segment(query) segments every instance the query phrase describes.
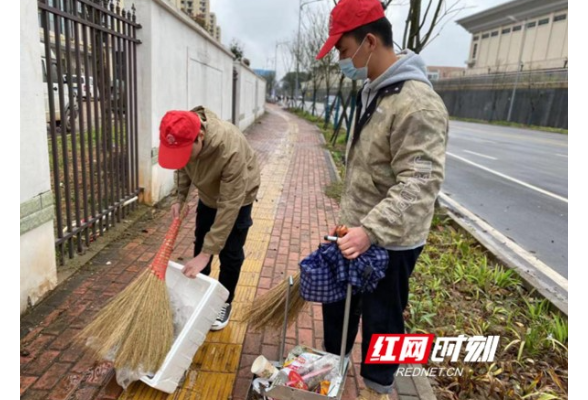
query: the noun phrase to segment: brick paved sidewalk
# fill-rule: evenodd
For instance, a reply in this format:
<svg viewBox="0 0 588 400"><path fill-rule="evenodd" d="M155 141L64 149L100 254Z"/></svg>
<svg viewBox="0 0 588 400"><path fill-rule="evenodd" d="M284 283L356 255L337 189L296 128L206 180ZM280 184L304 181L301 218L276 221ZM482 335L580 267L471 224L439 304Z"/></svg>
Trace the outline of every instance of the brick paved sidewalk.
<svg viewBox="0 0 588 400"><path fill-rule="evenodd" d="M250 332L243 318L243 310L254 298L298 270L297 262L314 249L331 226L335 224L338 206L335 201L325 196L324 189L335 177L318 129L312 125L273 106L268 106L268 114L247 131L247 138L258 154L262 170L262 185L253 210L253 223L246 246L246 259L237 291L231 323L222 331L209 333L203 346L199 349L182 385L174 394L168 396L137 382L124 391L116 384L112 367L108 362L94 363L83 349L71 345L71 338L92 319L97 311L113 296L122 290L149 263L162 240L170 220L167 203L153 209L120 238L109 245L21 320L21 399L212 399L244 400L251 378L250 365L260 353L271 359L277 359L279 332ZM286 351L298 343L320 348L322 339L322 319L320 305L311 304L298 318L297 322L288 329ZM432 393L424 381L401 378L396 381L401 400L431 399ZM183 225L172 258L181 262L192 256L194 222L192 218ZM353 353L354 362L346 382L345 399L354 399L364 383L359 376L360 348L356 343ZM213 265L213 276L218 276L218 260ZM197 199L194 193L189 202L194 207Z"/></svg>

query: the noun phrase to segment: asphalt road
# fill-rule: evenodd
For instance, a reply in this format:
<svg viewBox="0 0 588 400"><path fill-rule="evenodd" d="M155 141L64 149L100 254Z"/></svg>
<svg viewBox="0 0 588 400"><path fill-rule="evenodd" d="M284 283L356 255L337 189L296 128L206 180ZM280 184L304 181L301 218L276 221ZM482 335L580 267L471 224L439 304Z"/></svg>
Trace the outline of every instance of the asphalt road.
<svg viewBox="0 0 588 400"><path fill-rule="evenodd" d="M548 266L567 279L568 271L568 139L565 135L490 125L451 121L446 164L446 179L441 190L523 248L536 256Z"/></svg>

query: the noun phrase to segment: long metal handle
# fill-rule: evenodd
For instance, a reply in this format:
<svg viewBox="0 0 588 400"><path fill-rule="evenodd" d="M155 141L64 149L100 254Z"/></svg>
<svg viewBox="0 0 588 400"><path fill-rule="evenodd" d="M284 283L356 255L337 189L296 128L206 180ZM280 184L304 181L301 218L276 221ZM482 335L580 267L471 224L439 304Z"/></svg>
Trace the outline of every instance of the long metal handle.
<svg viewBox="0 0 588 400"><path fill-rule="evenodd" d="M291 289L293 285L293 277L289 275L287 285L286 298L284 318L283 328L281 341L280 345L279 356L279 362L282 366L284 362L284 354L285 344L287 329L288 315L289 309L290 295Z"/></svg>
<svg viewBox="0 0 588 400"><path fill-rule="evenodd" d="M340 360L340 375L343 376L344 372L345 361L346 349L346 344L348 333L348 328L350 316L351 303L352 293L352 285L349 283L347 287L347 292L345 306L345 310L343 326L343 330L341 347Z"/></svg>

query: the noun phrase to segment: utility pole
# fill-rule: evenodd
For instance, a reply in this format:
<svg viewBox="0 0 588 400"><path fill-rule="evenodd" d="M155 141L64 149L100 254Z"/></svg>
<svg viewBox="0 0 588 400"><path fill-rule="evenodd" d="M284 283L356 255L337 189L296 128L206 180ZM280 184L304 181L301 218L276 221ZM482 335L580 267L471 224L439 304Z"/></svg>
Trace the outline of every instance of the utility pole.
<svg viewBox="0 0 588 400"><path fill-rule="evenodd" d="M519 53L519 57L517 67L517 73L516 75L512 93L511 95L511 99L507 117L507 121L510 122L511 120L515 97L518 84L522 67L522 58L526 37L527 27L527 23L528 19L524 19L522 27L522 39ZM509 16L508 18L516 22L521 22L513 16Z"/></svg>

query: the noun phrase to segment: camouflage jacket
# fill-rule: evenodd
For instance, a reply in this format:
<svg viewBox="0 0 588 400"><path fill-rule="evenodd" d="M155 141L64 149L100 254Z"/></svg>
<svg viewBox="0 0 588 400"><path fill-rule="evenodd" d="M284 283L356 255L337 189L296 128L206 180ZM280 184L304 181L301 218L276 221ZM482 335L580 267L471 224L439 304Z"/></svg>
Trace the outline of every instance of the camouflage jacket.
<svg viewBox="0 0 588 400"><path fill-rule="evenodd" d="M205 237L202 252L209 254L218 255L222 249L233 227L241 207L247 205L252 204L256 197L260 183L260 171L255 151L251 148L242 132L235 125L220 119L211 111L202 107L198 107L192 110L197 113L201 119L205 135L202 149L198 157L190 160L185 167L175 172L177 202L184 203L192 184L197 188L199 198L206 206L217 209L215 220L210 230Z"/></svg>
<svg viewBox="0 0 588 400"><path fill-rule="evenodd" d="M444 178L445 155L448 131L448 114L443 102L433 89L423 82L408 80L381 88L372 102L356 121L353 135L348 141L346 158L347 162L345 188L341 201L340 222L350 227L363 226L372 242L390 250L401 250L419 247L426 242L434 211L435 201Z"/></svg>

